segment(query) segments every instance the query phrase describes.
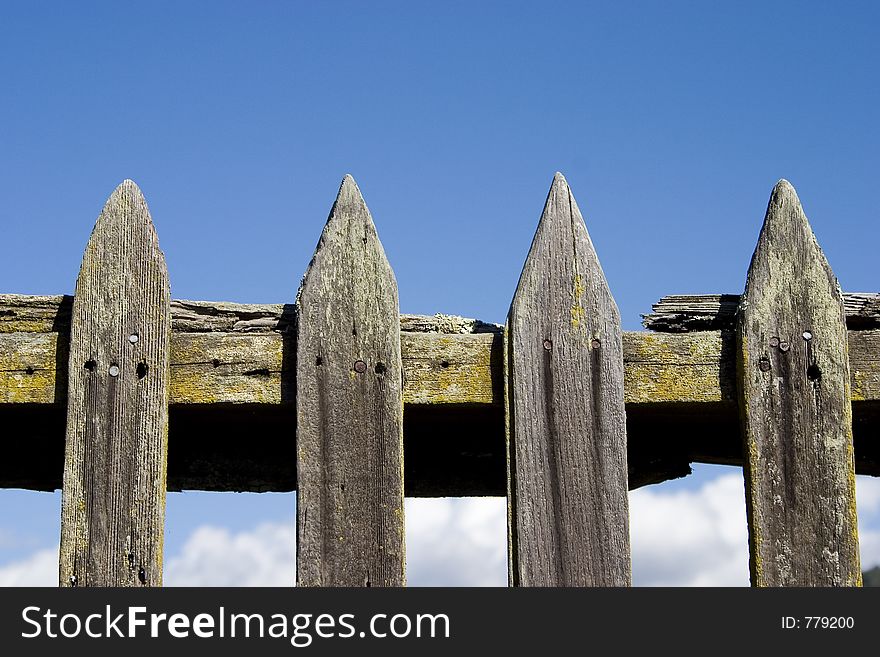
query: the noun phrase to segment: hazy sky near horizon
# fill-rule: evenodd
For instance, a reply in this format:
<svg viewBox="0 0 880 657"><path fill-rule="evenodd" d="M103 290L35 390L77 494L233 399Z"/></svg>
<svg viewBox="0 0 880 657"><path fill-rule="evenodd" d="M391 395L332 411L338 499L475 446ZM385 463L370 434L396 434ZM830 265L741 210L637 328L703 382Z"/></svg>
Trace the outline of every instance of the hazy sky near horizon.
<svg viewBox="0 0 880 657"><path fill-rule="evenodd" d="M398 280L402 313L444 312L503 322L554 171L563 171L574 191L628 331L640 328L640 315L665 293L740 293L771 189L780 177L793 182L829 262L847 291L876 291L880 209L875 191L880 159L878 48L880 5L872 2L662 2L557 2L550 6L521 2L297 2L7 3L0 14L0 226L0 293L72 294L84 246L106 197L123 178L134 179L146 195L168 263L173 297L248 302L292 302L342 177L351 172L363 192ZM741 477L733 470L703 466L694 477L633 494L634 570L640 583L745 583ZM233 554L250 565L227 583L245 583L290 562L294 495L169 495L168 580L201 583L199 565ZM503 502L410 501L407 512L416 583L496 583L503 566ZM58 539L58 496L0 490L0 583L31 581L50 572ZM864 564L880 563L880 497L875 480L859 480ZM698 559L713 544L720 562ZM680 521L681 529L671 534L662 528ZM265 551L260 565L247 560Z"/></svg>

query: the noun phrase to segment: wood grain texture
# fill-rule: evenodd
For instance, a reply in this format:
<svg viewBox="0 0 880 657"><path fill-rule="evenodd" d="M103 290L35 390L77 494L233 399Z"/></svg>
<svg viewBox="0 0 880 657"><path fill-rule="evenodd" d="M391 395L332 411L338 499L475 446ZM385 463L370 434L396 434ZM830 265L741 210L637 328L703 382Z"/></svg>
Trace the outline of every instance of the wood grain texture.
<svg viewBox="0 0 880 657"><path fill-rule="evenodd" d="M652 305L652 312L643 316L643 326L652 331L679 333L719 330L734 330L736 321L736 313L740 300L740 295L728 294L713 294L709 295L667 295ZM880 328L880 293L843 293L843 300L847 327L851 330L868 330Z"/></svg>
<svg viewBox="0 0 880 657"><path fill-rule="evenodd" d="M66 447L64 473L60 559L60 585L65 586L161 586L166 480L170 314L170 297L167 269L144 197L133 182L126 180L112 193L99 217L84 255L73 304L69 352Z"/></svg>
<svg viewBox="0 0 880 657"><path fill-rule="evenodd" d="M403 432L402 372L397 285L366 205L354 180L346 175L300 289L297 302L296 389L297 425L297 584L307 586L400 586L404 584Z"/></svg>
<svg viewBox="0 0 880 657"><path fill-rule="evenodd" d="M175 404L281 404L293 401L283 393L293 385L292 361L283 355L296 349L290 327L293 305L189 301L172 301L172 315L170 403ZM400 315L405 404L450 405L502 404L502 340L500 327L471 319L439 314L432 316ZM735 337L732 330L683 333L623 332L626 403L663 405L736 401ZM0 405L65 403L69 312L72 297L32 297L0 294ZM857 408L861 402L880 401L880 329L852 330L848 331L852 399ZM25 321L34 331L6 330Z"/></svg>
<svg viewBox="0 0 880 657"><path fill-rule="evenodd" d="M237 333L284 332L292 325L294 304L252 304L218 301L171 300L172 330L179 333L233 332ZM702 295L667 295L652 305L652 312L642 316L645 328L653 332L666 333L694 333L735 329L736 313L740 298L739 294L706 294ZM0 294L0 335L7 333L68 333L73 297L64 295L44 296ZM403 314L399 317L401 332L452 334L501 334L501 326L475 319L439 313L431 316ZM844 292L843 296L847 327L851 331L880 330L880 293Z"/></svg>
<svg viewBox="0 0 880 657"><path fill-rule="evenodd" d="M787 181L780 181L774 188L748 276L739 314L738 333L740 391L744 441L746 492L750 540L752 584L759 586L849 586L861 584L855 498L850 379L843 301L839 285L815 239L794 189Z"/></svg>
<svg viewBox="0 0 880 657"><path fill-rule="evenodd" d="M288 491L295 490L295 449L280 438L294 432L291 410L295 380L293 323L280 319L294 304L236 304L225 302L172 302L172 314L168 490ZM447 315L400 316L404 379L406 491L413 496L504 495L506 490L502 379L502 337L494 325ZM623 332L630 489L682 475L690 461L742 465L737 403L735 332L726 330L685 333ZM50 491L61 487L64 453L64 408L66 403L70 297L30 297L0 294L0 420L6 458L0 460L0 486ZM856 467L858 474L880 475L880 330L848 330ZM34 331L4 332L6 323L26 321L38 321ZM276 325L256 328L247 323L256 315L277 317ZM198 306L193 319L177 320L180 307Z"/></svg>
<svg viewBox="0 0 880 657"><path fill-rule="evenodd" d="M623 356L619 315L577 205L562 174L556 174L510 310L507 327L507 368L510 580L514 586L617 586L630 584L626 441Z"/></svg>
<svg viewBox="0 0 880 657"><path fill-rule="evenodd" d="M295 311L295 304L254 304L218 301L174 300L170 301L173 333L256 333L271 332L286 333L292 330ZM69 334L73 297L68 295L41 296L12 294L0 294L0 333L35 333L54 332ZM438 313L429 316L423 315L400 314L400 332L450 334L500 334L503 329L500 325L454 315Z"/></svg>
<svg viewBox="0 0 880 657"><path fill-rule="evenodd" d="M295 385L291 336L271 332L248 335L239 333L172 333L168 490L288 491L295 490L295 451L288 437L295 430L291 399L281 392ZM445 334L401 332L404 380L406 492L411 496L506 495L504 419L502 400L502 337L495 334ZM737 408L735 335L712 331L687 334L623 333L630 489L678 476L690 461L742 465L742 448ZM0 487L52 490L61 488L64 454L64 415L68 335L56 333L0 333L0 421L4 450L0 465ZM848 331L856 473L880 476L880 330ZM438 387L435 372L448 372L448 388ZM454 349L443 346L446 339L453 341Z"/></svg>

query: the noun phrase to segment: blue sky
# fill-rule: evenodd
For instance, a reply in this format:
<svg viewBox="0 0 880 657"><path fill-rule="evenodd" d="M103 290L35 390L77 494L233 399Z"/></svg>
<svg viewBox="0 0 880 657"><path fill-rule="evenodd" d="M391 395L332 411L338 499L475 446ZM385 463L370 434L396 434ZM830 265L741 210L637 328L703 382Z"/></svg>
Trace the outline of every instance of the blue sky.
<svg viewBox="0 0 880 657"><path fill-rule="evenodd" d="M668 293L740 292L771 188L783 176L795 185L825 253L846 291L877 291L876 245L880 236L875 178L880 164L878 53L879 6L871 2L769 2L709 3L668 1L603 3L203 2L145 4L37 2L5 4L0 12L0 226L0 291L37 294L72 293L83 249L105 198L123 178L134 178L148 198L177 298L270 302L292 301L343 174L353 173L369 205L397 276L403 313L447 312L503 322L554 171L566 173L586 220L627 329L635 330L651 303ZM189 493L169 498L168 553L183 550L196 526L224 527L233 538L266 522L282 523L293 517L293 496L217 496ZM57 496L0 492L0 568L57 543ZM711 496L720 471L706 466L696 477L651 492ZM444 522L467 522L470 515L451 505Z"/></svg>

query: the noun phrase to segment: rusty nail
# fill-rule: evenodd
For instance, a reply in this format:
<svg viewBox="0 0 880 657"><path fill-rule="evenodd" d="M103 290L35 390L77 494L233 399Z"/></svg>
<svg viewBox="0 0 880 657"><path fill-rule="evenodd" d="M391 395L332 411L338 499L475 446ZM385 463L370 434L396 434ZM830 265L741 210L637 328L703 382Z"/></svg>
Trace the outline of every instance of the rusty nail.
<svg viewBox="0 0 880 657"><path fill-rule="evenodd" d="M546 338L543 342L543 346L545 350L549 350L548 351L552 349L552 341Z"/></svg>
<svg viewBox="0 0 880 657"><path fill-rule="evenodd" d="M759 369L763 372L768 372L771 367L769 359L766 357L762 357L759 361Z"/></svg>
<svg viewBox="0 0 880 657"><path fill-rule="evenodd" d="M771 347L775 347L779 346L780 341L778 337L771 337L769 343Z"/></svg>
<svg viewBox="0 0 880 657"><path fill-rule="evenodd" d="M789 343L786 341L780 341L779 345L779 349L784 352L788 351L790 347Z"/></svg>
<svg viewBox="0 0 880 657"><path fill-rule="evenodd" d="M366 364L365 362L361 360L357 360L354 364L354 370L359 373L364 373L366 370Z"/></svg>
<svg viewBox="0 0 880 657"><path fill-rule="evenodd" d="M601 342L598 338L594 338L591 342L591 345L593 349L597 349L601 346Z"/></svg>

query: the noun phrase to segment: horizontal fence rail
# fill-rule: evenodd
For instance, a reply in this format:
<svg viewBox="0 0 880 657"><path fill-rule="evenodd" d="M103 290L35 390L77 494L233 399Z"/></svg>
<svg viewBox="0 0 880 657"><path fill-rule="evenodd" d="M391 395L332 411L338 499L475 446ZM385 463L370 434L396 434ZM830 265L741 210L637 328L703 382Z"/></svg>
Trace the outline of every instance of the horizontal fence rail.
<svg viewBox="0 0 880 657"><path fill-rule="evenodd" d="M168 490L292 491L296 486L295 452L282 434L294 430L290 412L294 399L292 306L172 301ZM456 317L400 315L404 410L405 482L407 496L506 495L503 396L502 327ZM728 322L724 328L693 332L622 332L630 488L688 474L690 462L743 464L736 395L735 337ZM36 297L0 295L0 418L9 436L6 459L0 460L0 486L48 490L61 488L71 297ZM873 324L863 329L850 328L848 333L856 470L862 474L880 475L880 329ZM695 312L684 306L676 311L680 318L705 316L700 306Z"/></svg>
<svg viewBox="0 0 880 657"><path fill-rule="evenodd" d="M387 586L405 583L403 495L508 495L511 585L626 585L630 582L627 490L689 474L692 461L744 466L753 585L860 585L853 476L880 472L880 294L842 294L790 185L782 180L774 190L743 295L665 296L643 320L650 332L625 332L576 202L563 176L556 174L505 327L449 315L399 315L396 283L363 198L352 178L345 178L295 303L272 305L170 300L164 262L142 194L127 180L110 197L87 248L75 297L0 296L0 416L6 440L0 486L63 491L61 585L160 585L165 490L299 491L297 573L301 585Z"/></svg>

